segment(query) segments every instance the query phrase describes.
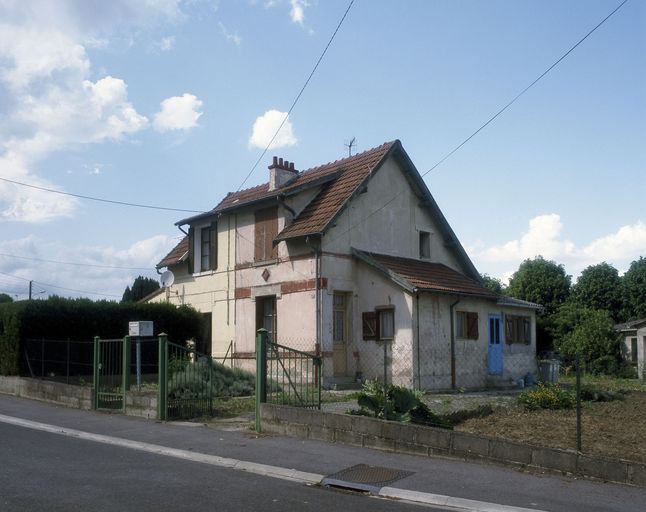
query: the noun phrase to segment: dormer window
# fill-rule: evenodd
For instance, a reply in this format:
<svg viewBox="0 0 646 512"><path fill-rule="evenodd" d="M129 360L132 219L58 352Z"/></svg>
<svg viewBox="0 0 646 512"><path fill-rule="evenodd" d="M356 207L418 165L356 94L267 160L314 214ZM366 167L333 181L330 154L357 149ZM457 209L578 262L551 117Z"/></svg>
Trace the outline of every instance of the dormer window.
<svg viewBox="0 0 646 512"><path fill-rule="evenodd" d="M431 233L424 231L419 231L419 255L420 259L430 259L431 255L431 243L430 245L431 237Z"/></svg>

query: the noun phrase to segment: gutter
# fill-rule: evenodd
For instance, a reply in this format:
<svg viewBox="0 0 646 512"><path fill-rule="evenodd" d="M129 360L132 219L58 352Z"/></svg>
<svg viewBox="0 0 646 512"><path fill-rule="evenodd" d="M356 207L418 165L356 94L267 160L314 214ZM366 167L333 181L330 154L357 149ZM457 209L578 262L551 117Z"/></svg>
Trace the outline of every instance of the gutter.
<svg viewBox="0 0 646 512"><path fill-rule="evenodd" d="M456 368L455 345L455 331L454 312L454 308L460 301L459 297L455 302L450 305L450 342L451 362L450 360L451 368L451 389L456 389Z"/></svg>

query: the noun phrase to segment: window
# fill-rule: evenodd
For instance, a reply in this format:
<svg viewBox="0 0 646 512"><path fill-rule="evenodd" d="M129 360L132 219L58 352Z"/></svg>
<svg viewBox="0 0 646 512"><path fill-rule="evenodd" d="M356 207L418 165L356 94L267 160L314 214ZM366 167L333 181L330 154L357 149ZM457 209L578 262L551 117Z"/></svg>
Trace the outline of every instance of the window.
<svg viewBox="0 0 646 512"><path fill-rule="evenodd" d="M217 223L213 222L210 226L199 228L189 227L189 246L188 263L189 273L211 270L217 269Z"/></svg>
<svg viewBox="0 0 646 512"><path fill-rule="evenodd" d="M456 311L456 334L457 338L466 339L479 339L478 322L478 313L473 312Z"/></svg>
<svg viewBox="0 0 646 512"><path fill-rule="evenodd" d="M277 258L277 248L273 243L274 238L278 235L278 226L277 207L262 209L255 212L255 222L254 261L259 262L265 261Z"/></svg>
<svg viewBox="0 0 646 512"><path fill-rule="evenodd" d="M531 341L531 319L527 316L523 316L505 315L505 337L507 343L522 343L529 344Z"/></svg>
<svg viewBox="0 0 646 512"><path fill-rule="evenodd" d="M633 363L637 363L638 361L638 339L636 338L631 338L631 362Z"/></svg>
<svg viewBox="0 0 646 512"><path fill-rule="evenodd" d="M393 339L395 330L394 325L394 308L388 308L386 309L381 309L377 311L378 323L378 335L379 339L384 340Z"/></svg>
<svg viewBox="0 0 646 512"><path fill-rule="evenodd" d="M430 253L430 240L431 236L429 232L421 231L419 233L419 255L420 259L430 259L431 254Z"/></svg>
<svg viewBox="0 0 646 512"><path fill-rule="evenodd" d="M201 229L201 271L210 270L210 236L211 232L209 227Z"/></svg>

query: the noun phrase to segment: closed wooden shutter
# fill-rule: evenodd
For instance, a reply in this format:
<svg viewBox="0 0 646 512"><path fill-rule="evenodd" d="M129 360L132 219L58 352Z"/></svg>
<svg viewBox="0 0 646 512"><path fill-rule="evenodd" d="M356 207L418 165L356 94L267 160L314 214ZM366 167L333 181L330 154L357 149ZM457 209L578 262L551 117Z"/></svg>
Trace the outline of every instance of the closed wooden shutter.
<svg viewBox="0 0 646 512"><path fill-rule="evenodd" d="M362 333L363 339L377 339L378 335L377 328L377 313L373 311L368 312L362 312Z"/></svg>
<svg viewBox="0 0 646 512"><path fill-rule="evenodd" d="M277 207L262 209L255 212L255 229L254 252L254 260L258 262L277 258L277 247L272 244L278 233L278 228Z"/></svg>
<svg viewBox="0 0 646 512"><path fill-rule="evenodd" d="M478 314L474 312L468 312L467 315L467 338L472 339L478 339L479 335L478 328Z"/></svg>
<svg viewBox="0 0 646 512"><path fill-rule="evenodd" d="M195 231L193 227L189 227L188 236L189 239L188 244L189 245L188 250L188 273L193 275L194 271L194 251L195 237L194 235Z"/></svg>

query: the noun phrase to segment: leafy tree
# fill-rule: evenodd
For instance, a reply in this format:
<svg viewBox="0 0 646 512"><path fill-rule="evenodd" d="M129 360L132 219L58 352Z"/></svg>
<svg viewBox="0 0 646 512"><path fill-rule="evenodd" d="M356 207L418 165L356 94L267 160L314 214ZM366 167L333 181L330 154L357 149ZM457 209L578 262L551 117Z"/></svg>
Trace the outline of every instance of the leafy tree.
<svg viewBox="0 0 646 512"><path fill-rule="evenodd" d="M9 295L5 293L0 293L0 303L8 303L13 302L13 298Z"/></svg>
<svg viewBox="0 0 646 512"><path fill-rule="evenodd" d="M628 271L621 277L621 285L624 302L621 315L623 320L631 320L635 319L646 318L646 258L642 256L639 259L632 262Z"/></svg>
<svg viewBox="0 0 646 512"><path fill-rule="evenodd" d="M590 266L586 268L578 279L572 290L572 294L571 299L578 304L587 308L604 310L608 311L615 322L619 319L622 300L621 297L621 281L619 277L617 269L607 263L604 262L599 264Z"/></svg>
<svg viewBox="0 0 646 512"><path fill-rule="evenodd" d="M570 295L571 276L567 275L563 266L539 256L533 259L528 259L521 263L518 270L514 273L505 292L508 296L537 303L543 306L544 310L543 315L552 315L566 300Z"/></svg>
<svg viewBox="0 0 646 512"><path fill-rule="evenodd" d="M160 287L159 283L154 279L142 276L138 276L134 281L132 287L128 286L125 290L122 298L122 302L136 302L159 289Z"/></svg>
<svg viewBox="0 0 646 512"><path fill-rule="evenodd" d="M608 311L584 308L578 311L578 322L571 331L555 341L555 348L562 354L571 359L578 354L589 369L599 373L616 373L620 366L621 357L619 337L614 329L614 321Z"/></svg>
<svg viewBox="0 0 646 512"><path fill-rule="evenodd" d="M481 275L482 282L485 288L495 293L502 294L503 292L503 285L500 279L492 277L487 274Z"/></svg>

